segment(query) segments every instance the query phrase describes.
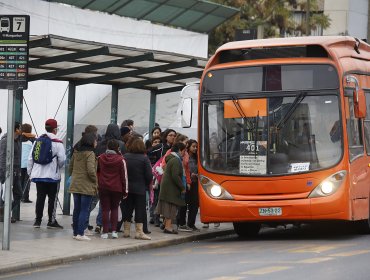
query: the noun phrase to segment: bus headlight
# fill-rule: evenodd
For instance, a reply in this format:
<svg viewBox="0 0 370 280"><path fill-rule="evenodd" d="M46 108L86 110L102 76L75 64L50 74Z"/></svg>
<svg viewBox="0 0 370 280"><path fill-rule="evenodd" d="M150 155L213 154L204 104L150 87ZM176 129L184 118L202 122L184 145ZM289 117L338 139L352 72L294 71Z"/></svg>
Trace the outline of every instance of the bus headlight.
<svg viewBox="0 0 370 280"><path fill-rule="evenodd" d="M208 178L204 176L200 176L200 181L201 185L209 197L216 199L225 200L233 200L233 197L221 186Z"/></svg>
<svg viewBox="0 0 370 280"><path fill-rule="evenodd" d="M324 180L312 191L308 197L310 198L321 197L329 196L335 193L339 188L344 180L347 171L343 170L332 175Z"/></svg>

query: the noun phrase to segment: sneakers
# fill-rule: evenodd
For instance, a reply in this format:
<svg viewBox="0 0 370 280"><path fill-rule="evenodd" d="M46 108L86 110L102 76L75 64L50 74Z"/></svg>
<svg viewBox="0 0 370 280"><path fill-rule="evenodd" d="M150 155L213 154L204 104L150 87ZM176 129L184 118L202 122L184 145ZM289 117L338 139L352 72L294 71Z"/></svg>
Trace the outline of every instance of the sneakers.
<svg viewBox="0 0 370 280"><path fill-rule="evenodd" d="M104 239L108 239L108 233L103 233L102 235L101 233L101 238ZM112 237L113 237L113 236L112 235Z"/></svg>
<svg viewBox="0 0 370 280"><path fill-rule="evenodd" d="M196 231L198 232L201 230L194 225L191 227L192 231Z"/></svg>
<svg viewBox="0 0 370 280"><path fill-rule="evenodd" d="M101 226L97 225L95 228L95 233L100 234L101 232Z"/></svg>
<svg viewBox="0 0 370 280"><path fill-rule="evenodd" d="M84 235L83 236L79 235L78 234L75 238L75 240L82 241L89 241L92 240L88 237Z"/></svg>
<svg viewBox="0 0 370 280"><path fill-rule="evenodd" d="M53 222L48 222L47 227L47 228L52 229L63 229L63 226L59 225L57 221L56 220Z"/></svg>
<svg viewBox="0 0 370 280"><path fill-rule="evenodd" d="M118 233L115 231L112 232L112 237L113 239L117 239L118 237Z"/></svg>
<svg viewBox="0 0 370 280"><path fill-rule="evenodd" d="M34 228L40 228L41 224L41 221L35 221L33 225Z"/></svg>
<svg viewBox="0 0 370 280"><path fill-rule="evenodd" d="M88 229L85 229L84 234L86 236L92 236L95 234L93 232Z"/></svg>
<svg viewBox="0 0 370 280"><path fill-rule="evenodd" d="M91 231L93 230L93 226L89 225L88 225L87 229Z"/></svg>
<svg viewBox="0 0 370 280"><path fill-rule="evenodd" d="M191 232L192 230L192 228L191 228L186 225L181 225L179 226L178 227L178 231L183 232Z"/></svg>

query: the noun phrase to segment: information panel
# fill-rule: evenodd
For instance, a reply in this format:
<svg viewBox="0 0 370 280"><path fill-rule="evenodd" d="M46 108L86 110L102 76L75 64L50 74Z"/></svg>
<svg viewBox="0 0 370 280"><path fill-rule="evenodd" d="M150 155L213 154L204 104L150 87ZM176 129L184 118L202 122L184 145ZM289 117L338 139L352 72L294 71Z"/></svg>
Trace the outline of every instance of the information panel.
<svg viewBox="0 0 370 280"><path fill-rule="evenodd" d="M0 15L0 89L27 89L28 67L28 52L29 30L30 17L27 15Z"/></svg>

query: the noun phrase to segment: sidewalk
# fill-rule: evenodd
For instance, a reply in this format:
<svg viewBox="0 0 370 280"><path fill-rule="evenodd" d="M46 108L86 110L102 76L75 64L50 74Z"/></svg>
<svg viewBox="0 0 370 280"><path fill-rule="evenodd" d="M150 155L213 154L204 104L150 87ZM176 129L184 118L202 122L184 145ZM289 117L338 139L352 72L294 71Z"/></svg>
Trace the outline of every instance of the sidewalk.
<svg viewBox="0 0 370 280"><path fill-rule="evenodd" d="M203 229L201 224L198 219L196 226L200 228L200 232L181 232L177 235L169 234L165 234L157 227L149 225L150 236L153 240L147 241L134 239L134 225L132 224L130 238L123 238L121 233L119 233L119 238L103 240L97 234L91 237L91 241L77 241L72 239L71 216L64 216L58 204L57 219L58 223L62 225L65 229L59 230L46 228L47 220L47 203L45 203L44 214L44 218L40 229L33 229L35 205L36 197L34 184L31 187L30 199L34 202L29 204L21 203L21 221L11 225L10 234L11 238L9 251L1 251L0 264L0 275L12 272L18 272L23 269L36 268L92 258L100 256L119 254L171 245L202 239L225 235L233 233L233 229L232 224L223 224L218 228L214 228L212 223L208 229ZM95 219L97 212L95 208L90 218L90 223L95 226ZM61 189L59 194L59 198L62 203L63 200L63 190ZM0 236L2 240L3 227L3 223L0 223ZM73 209L72 205L71 214Z"/></svg>

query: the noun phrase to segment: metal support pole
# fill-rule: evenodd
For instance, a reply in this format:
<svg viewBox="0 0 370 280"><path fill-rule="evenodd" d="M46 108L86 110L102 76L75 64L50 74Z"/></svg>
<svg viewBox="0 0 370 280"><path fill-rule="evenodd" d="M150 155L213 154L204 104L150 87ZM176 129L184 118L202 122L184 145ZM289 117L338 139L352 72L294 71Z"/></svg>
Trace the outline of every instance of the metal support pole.
<svg viewBox="0 0 370 280"><path fill-rule="evenodd" d="M75 102L76 86L73 82L69 82L68 101L67 123L66 146L66 159L65 168L64 189L63 212L64 215L70 215L70 194L67 188L67 181L69 177L68 166L69 168L69 163L71 158L73 147L74 128L75 106Z"/></svg>
<svg viewBox="0 0 370 280"><path fill-rule="evenodd" d="M15 122L20 122L18 123L22 124L23 118L23 90L21 89L17 89L19 90L15 90L15 109L14 113L15 117ZM19 202L12 210L12 217L16 219L16 220L20 220L20 204Z"/></svg>
<svg viewBox="0 0 370 280"><path fill-rule="evenodd" d="M149 134L150 134L153 128L154 128L156 113L156 100L157 96L155 92L151 91L150 96L150 105L149 122ZM151 138L151 135L149 135L149 139Z"/></svg>
<svg viewBox="0 0 370 280"><path fill-rule="evenodd" d="M8 99L7 122L7 135L6 158L6 169L5 192L5 197L4 220L2 248L4 250L10 250L10 229L11 207L12 202L11 195L11 190L13 183L13 174L14 136L14 127L15 119L14 115L15 107L15 90L8 90Z"/></svg>
<svg viewBox="0 0 370 280"><path fill-rule="evenodd" d="M20 123L21 125L23 121L23 90L21 89L19 89L15 91L15 121Z"/></svg>
<svg viewBox="0 0 370 280"><path fill-rule="evenodd" d="M117 124L118 105L118 94L119 90L118 86L114 85L112 87L111 104L111 118L110 123L115 124Z"/></svg>

